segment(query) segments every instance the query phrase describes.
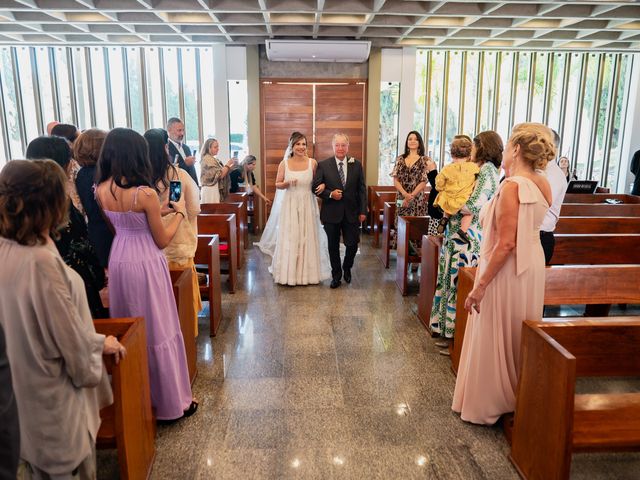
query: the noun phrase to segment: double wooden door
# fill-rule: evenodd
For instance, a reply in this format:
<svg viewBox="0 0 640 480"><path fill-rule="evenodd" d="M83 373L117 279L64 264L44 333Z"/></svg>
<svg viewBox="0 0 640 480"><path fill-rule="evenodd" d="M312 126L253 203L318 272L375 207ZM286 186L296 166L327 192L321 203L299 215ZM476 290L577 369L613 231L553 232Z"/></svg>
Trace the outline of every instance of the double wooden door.
<svg viewBox="0 0 640 480"><path fill-rule="evenodd" d="M334 133L346 133L350 138L349 154L365 163L366 95L366 82L360 80L327 83L311 82L302 83L263 81L261 85L261 116L262 150L261 155L263 192L270 198L274 197L276 175L290 136L293 131L299 131L307 137L308 155L320 161L333 155L331 141Z"/></svg>

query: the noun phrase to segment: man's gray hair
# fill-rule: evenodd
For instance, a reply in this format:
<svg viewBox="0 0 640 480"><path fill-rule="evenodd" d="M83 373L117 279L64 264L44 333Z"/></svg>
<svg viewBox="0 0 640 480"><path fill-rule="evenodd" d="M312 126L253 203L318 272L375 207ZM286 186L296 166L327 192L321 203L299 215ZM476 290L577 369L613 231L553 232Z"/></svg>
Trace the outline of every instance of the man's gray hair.
<svg viewBox="0 0 640 480"><path fill-rule="evenodd" d="M181 119L177 117L172 117L168 119L166 127L168 131L173 125L174 125L178 123L183 123Z"/></svg>
<svg viewBox="0 0 640 480"><path fill-rule="evenodd" d="M344 137L345 140L348 145L350 142L349 136L347 134L343 133L337 133L333 135L332 140L332 145L335 145L337 137Z"/></svg>

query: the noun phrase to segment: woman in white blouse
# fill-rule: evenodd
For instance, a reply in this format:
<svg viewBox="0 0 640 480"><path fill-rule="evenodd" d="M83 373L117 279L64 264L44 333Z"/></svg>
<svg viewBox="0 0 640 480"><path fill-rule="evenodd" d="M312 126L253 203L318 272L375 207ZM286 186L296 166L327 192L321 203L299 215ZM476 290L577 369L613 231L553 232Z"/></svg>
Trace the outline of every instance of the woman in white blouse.
<svg viewBox="0 0 640 480"><path fill-rule="evenodd" d="M68 201L65 191L66 177L61 167L51 160L22 161L16 160L8 163L0 173L0 310L0 324L5 331L8 357L12 368L14 389L18 407L21 443L18 478L91 478L95 478L95 440L100 424L99 409L112 402L111 391L102 359L102 354L114 354L116 362L127 352L115 337L96 334L81 277L64 263L51 239L66 220Z"/></svg>

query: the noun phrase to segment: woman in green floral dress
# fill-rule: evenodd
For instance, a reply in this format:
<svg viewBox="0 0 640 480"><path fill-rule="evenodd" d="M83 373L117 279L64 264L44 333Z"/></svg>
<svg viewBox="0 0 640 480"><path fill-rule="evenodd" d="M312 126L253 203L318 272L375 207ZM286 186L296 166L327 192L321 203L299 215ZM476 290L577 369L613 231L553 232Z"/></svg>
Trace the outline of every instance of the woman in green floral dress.
<svg viewBox="0 0 640 480"><path fill-rule="evenodd" d="M499 170L502 159L503 143L499 135L492 131L486 131L478 134L473 140L472 159L481 167L474 190L465 207L473 216L472 223L467 233L470 240L470 246L456 235L462 218L461 211L450 218L444 238L439 260L437 284L430 319L431 330L433 335L442 337L446 340L435 344L444 348L448 346L448 339L453 338L455 327L458 270L462 267L475 267L478 263L482 233L479 221L479 213L482 207L493 197L497 190L499 182ZM448 350L443 350L441 354L448 355Z"/></svg>

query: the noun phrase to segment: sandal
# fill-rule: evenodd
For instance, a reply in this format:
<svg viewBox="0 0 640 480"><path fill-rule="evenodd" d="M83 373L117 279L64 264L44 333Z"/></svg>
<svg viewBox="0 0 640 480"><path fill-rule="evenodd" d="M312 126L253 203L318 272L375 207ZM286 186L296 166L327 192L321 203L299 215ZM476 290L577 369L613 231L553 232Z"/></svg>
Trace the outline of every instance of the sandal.
<svg viewBox="0 0 640 480"><path fill-rule="evenodd" d="M184 418L189 417L196 413L199 403L196 400L192 401L188 409L184 410L184 414L183 416Z"/></svg>
<svg viewBox="0 0 640 480"><path fill-rule="evenodd" d="M444 233L447 223L448 225L449 220L448 218L444 217L440 219L437 228L437 232L440 236L441 235Z"/></svg>

